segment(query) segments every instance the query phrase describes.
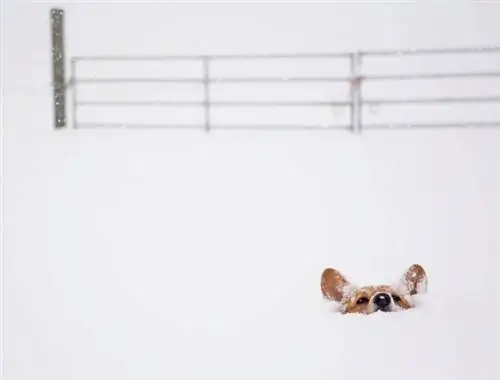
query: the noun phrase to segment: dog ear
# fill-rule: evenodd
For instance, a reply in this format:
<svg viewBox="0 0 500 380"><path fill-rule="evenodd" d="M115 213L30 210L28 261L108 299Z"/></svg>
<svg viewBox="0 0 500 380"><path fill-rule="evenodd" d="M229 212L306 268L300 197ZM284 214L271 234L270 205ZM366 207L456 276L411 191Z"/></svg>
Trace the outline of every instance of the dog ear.
<svg viewBox="0 0 500 380"><path fill-rule="evenodd" d="M332 268L328 268L323 271L321 278L321 290L325 298L339 302L341 302L347 294L349 289L351 285L341 273L336 270Z"/></svg>
<svg viewBox="0 0 500 380"><path fill-rule="evenodd" d="M420 264L414 264L408 268L401 279L403 283L410 295L421 294L426 293L427 291L428 280L427 275L424 269Z"/></svg>

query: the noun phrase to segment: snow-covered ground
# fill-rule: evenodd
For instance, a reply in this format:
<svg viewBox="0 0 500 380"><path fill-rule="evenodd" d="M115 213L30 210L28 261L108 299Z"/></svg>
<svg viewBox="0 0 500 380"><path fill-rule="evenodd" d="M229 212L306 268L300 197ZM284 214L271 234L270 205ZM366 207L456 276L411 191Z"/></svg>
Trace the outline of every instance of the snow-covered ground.
<svg viewBox="0 0 500 380"><path fill-rule="evenodd" d="M240 132L217 131L111 130L52 130L49 5L5 0L3 18L4 171L3 344L4 378L10 380L52 379L285 379L490 380L498 378L498 264L500 245L500 130L365 131L361 136L338 131ZM328 51L380 48L494 45L500 42L498 27L499 7L491 4L395 5L116 5L108 4L66 5L68 56L135 53L156 54ZM367 316L339 315L321 296L319 282L322 269L333 265L358 285L394 281L413 263L424 265L429 277L429 292L417 298L417 307L411 311ZM382 106L365 114L380 121L395 116ZM405 88L373 89L373 96L405 95ZM437 117L434 111L409 109L407 117ZM494 104L472 116L493 117L499 108ZM461 91L451 84L431 90L439 95ZM467 89L494 92L495 87L479 81ZM496 61L471 62L478 69L493 68L498 57ZM471 116L457 106L447 116ZM428 87L414 89L419 96L430 96ZM104 68L94 67L88 75L105 75ZM320 117L346 117L346 110ZM150 88L137 95L154 96ZM412 69L422 69L424 63L413 63ZM326 94L303 88L309 94Z"/></svg>

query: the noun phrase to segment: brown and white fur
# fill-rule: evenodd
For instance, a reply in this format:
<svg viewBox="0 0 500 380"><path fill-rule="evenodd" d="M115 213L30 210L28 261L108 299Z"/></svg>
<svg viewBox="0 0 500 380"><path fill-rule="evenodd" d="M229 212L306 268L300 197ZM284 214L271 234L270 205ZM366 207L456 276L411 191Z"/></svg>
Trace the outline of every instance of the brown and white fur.
<svg viewBox="0 0 500 380"><path fill-rule="evenodd" d="M353 285L338 271L332 268L328 268L323 271L321 278L321 291L326 299L340 303L342 314L351 313L370 314L377 311L392 312L414 308L413 295L426 293L428 280L425 270L418 264L414 264L408 268L399 281L393 285L380 285L357 287Z"/></svg>

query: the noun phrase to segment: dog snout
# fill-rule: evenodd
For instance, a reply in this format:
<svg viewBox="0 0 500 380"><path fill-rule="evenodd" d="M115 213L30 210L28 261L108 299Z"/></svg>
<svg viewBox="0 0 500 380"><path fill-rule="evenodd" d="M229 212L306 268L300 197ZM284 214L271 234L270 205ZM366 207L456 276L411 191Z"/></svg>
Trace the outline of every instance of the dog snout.
<svg viewBox="0 0 500 380"><path fill-rule="evenodd" d="M390 294L386 293L379 293L374 297L373 302L378 308L378 309L383 311L388 309L391 303L391 298Z"/></svg>

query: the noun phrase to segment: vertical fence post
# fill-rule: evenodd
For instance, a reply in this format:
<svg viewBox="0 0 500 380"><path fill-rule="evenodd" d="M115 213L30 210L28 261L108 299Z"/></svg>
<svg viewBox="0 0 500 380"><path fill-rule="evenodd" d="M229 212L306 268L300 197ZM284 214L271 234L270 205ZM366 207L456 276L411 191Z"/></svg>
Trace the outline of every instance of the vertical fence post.
<svg viewBox="0 0 500 380"><path fill-rule="evenodd" d="M66 127L66 98L65 94L66 90L65 75L64 33L64 10L55 8L51 10L52 59L52 76L54 115L54 127L57 129Z"/></svg>
<svg viewBox="0 0 500 380"><path fill-rule="evenodd" d="M361 86L362 82L361 73L361 55L359 52L351 53L350 62L351 60L351 79L350 83L351 89L350 88L351 102L351 129L353 133L361 133L362 125L362 119Z"/></svg>
<svg viewBox="0 0 500 380"><path fill-rule="evenodd" d="M202 58L203 68L203 72L204 94L204 108L205 130L206 132L210 132L211 126L210 103L210 58L206 56Z"/></svg>

